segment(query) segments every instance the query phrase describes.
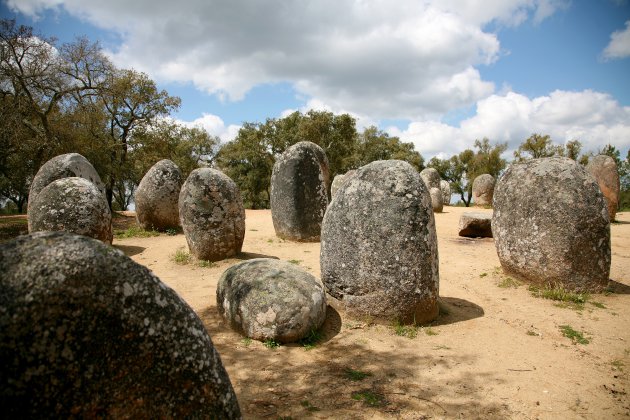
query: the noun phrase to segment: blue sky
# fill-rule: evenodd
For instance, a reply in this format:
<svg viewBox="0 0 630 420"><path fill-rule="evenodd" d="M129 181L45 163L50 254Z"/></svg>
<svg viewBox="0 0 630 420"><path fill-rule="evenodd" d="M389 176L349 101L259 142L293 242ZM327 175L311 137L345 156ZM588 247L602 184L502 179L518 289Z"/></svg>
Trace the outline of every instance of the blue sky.
<svg viewBox="0 0 630 420"><path fill-rule="evenodd" d="M300 2L239 0L225 1L108 0L2 0L1 13L65 43L79 34L100 42L117 66L145 71L171 94L182 97L181 110L173 117L186 124L199 125L228 142L242 123L279 117L292 110L325 109L336 113L348 112L357 118L360 129L371 124L412 143L427 159L434 155L445 157L472 146L476 138L488 137L493 142L507 142L511 150L532 133L550 134L557 143L578 139L592 152L610 142L625 154L630 146L630 5L627 0L397 0L313 0Z"/></svg>

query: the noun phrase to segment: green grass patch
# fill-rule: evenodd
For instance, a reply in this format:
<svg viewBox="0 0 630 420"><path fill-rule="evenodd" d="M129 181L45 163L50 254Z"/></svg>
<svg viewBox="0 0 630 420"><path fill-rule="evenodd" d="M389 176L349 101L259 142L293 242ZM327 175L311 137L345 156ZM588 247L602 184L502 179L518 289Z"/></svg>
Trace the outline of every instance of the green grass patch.
<svg viewBox="0 0 630 420"><path fill-rule="evenodd" d="M540 336L540 334L532 330L528 330L526 333L527 335L532 336Z"/></svg>
<svg viewBox="0 0 630 420"><path fill-rule="evenodd" d="M137 238L142 238L159 236L161 234L154 230L145 230L138 226L133 226L123 230L116 230L114 233L114 237L118 239Z"/></svg>
<svg viewBox="0 0 630 420"><path fill-rule="evenodd" d="M489 274L485 272L483 273L482 273L478 276L481 278L485 277Z"/></svg>
<svg viewBox="0 0 630 420"><path fill-rule="evenodd" d="M510 277L504 277L497 285L498 287L503 288L517 288L523 284L519 281Z"/></svg>
<svg viewBox="0 0 630 420"><path fill-rule="evenodd" d="M432 329L432 327L425 327L423 329L426 335L430 336L434 336L439 334L438 332Z"/></svg>
<svg viewBox="0 0 630 420"><path fill-rule="evenodd" d="M299 342L307 351L315 348L317 344L321 339L322 335L320 331L313 329L305 336Z"/></svg>
<svg viewBox="0 0 630 420"><path fill-rule="evenodd" d="M570 325L562 325L559 327L564 337L565 336L573 341L571 342L585 345L591 343L588 339L584 337L583 333L573 329Z"/></svg>
<svg viewBox="0 0 630 420"><path fill-rule="evenodd" d="M370 376L372 376L372 374L368 372L363 372L358 370L354 370L350 368L346 368L345 373L346 377L352 381L360 381Z"/></svg>
<svg viewBox="0 0 630 420"><path fill-rule="evenodd" d="M589 301L590 304L598 308L602 309L606 309L606 307L603 303L595 301Z"/></svg>
<svg viewBox="0 0 630 420"><path fill-rule="evenodd" d="M177 228L170 228L166 229L165 233L170 236L175 236L180 233L183 233L183 231L181 227Z"/></svg>
<svg viewBox="0 0 630 420"><path fill-rule="evenodd" d="M577 293L568 291L560 287L552 288L541 288L537 286L531 285L528 289L532 295L532 296L555 301L564 303L556 306L563 307L568 307L572 309L581 310L584 308L584 304L590 299L590 295L586 293Z"/></svg>
<svg viewBox="0 0 630 420"><path fill-rule="evenodd" d="M244 337L242 341L245 346L247 347L252 344L252 339L248 337Z"/></svg>
<svg viewBox="0 0 630 420"><path fill-rule="evenodd" d="M384 399L383 395L374 392L369 390L365 390L363 391L359 391L352 393L351 397L355 400L362 401L367 405L374 407L384 405Z"/></svg>
<svg viewBox="0 0 630 420"><path fill-rule="evenodd" d="M292 259L290 260L288 260L288 262L295 265L299 265L302 261L303 260Z"/></svg>
<svg viewBox="0 0 630 420"><path fill-rule="evenodd" d="M198 266L204 268L213 268L218 266L219 265L215 262L214 262L207 260L199 260L198 262Z"/></svg>
<svg viewBox="0 0 630 420"><path fill-rule="evenodd" d="M611 362L611 364L613 367L615 369L619 371L623 371L623 367L626 365L620 360L615 360Z"/></svg>
<svg viewBox="0 0 630 420"><path fill-rule="evenodd" d="M274 350L275 349L279 347L280 347L280 343L279 343L272 339L268 339L264 341L263 344L266 348Z"/></svg>
<svg viewBox="0 0 630 420"><path fill-rule="evenodd" d="M417 332L418 328L414 325L403 325L397 320L393 325L393 330L396 335L406 337L410 339L413 339L417 337Z"/></svg>
<svg viewBox="0 0 630 420"><path fill-rule="evenodd" d="M176 264L181 265L186 265L190 263L192 258L192 257L189 252L181 248L180 248L172 255L172 259Z"/></svg>
<svg viewBox="0 0 630 420"><path fill-rule="evenodd" d="M433 346L433 350L450 350L452 349L448 346L444 345L439 345L434 347Z"/></svg>

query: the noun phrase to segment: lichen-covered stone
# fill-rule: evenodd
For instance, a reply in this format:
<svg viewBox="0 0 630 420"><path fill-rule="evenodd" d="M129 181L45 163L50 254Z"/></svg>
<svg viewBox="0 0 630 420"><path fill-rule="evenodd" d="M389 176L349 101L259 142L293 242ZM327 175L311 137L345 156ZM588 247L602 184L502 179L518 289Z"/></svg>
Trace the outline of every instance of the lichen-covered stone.
<svg viewBox="0 0 630 420"><path fill-rule="evenodd" d="M136 216L139 224L142 228L149 230L153 229L161 231L171 228L175 228L179 226L179 220L178 201L181 188L183 182L181 172L178 166L170 160L164 159L152 166L142 179L135 193Z"/></svg>
<svg viewBox="0 0 630 420"><path fill-rule="evenodd" d="M326 298L322 284L309 273L288 262L267 258L261 258L241 262L231 267L222 274L217 287L217 307L220 314L228 321L232 328L242 332L248 337L262 341L270 339L280 342L292 342L300 340L322 325L326 316Z"/></svg>
<svg viewBox="0 0 630 420"><path fill-rule="evenodd" d="M440 183L440 188L442 193L443 201L443 205L445 206L450 205L451 197L451 190L450 185L447 180L446 182L445 180L441 180Z"/></svg>
<svg viewBox="0 0 630 420"><path fill-rule="evenodd" d="M472 201L475 206L492 206L493 201L493 197L495 186L495 179L489 174L483 174L476 177L473 182L472 189Z"/></svg>
<svg viewBox="0 0 630 420"><path fill-rule="evenodd" d="M543 158L510 165L497 184L494 195L492 230L499 259L505 271L530 282L549 287L561 287L576 291L601 291L608 283L611 260L610 227L606 202L596 182L581 165L568 158Z"/></svg>
<svg viewBox="0 0 630 420"><path fill-rule="evenodd" d="M356 170L350 170L344 174L340 174L335 176L331 185L331 198L334 198L334 196L339 187L344 183L352 176L356 173Z"/></svg>
<svg viewBox="0 0 630 420"><path fill-rule="evenodd" d="M217 170L209 168L200 168L192 171L182 186L179 197L179 211L181 224L191 253L196 257L203 260L217 261L237 255L241 250L245 233L245 213L239 188L228 176Z"/></svg>
<svg viewBox="0 0 630 420"><path fill-rule="evenodd" d="M429 191L416 170L406 162L392 160L373 162L359 169L350 181L341 186L326 213L323 223L320 261L322 280L328 293L339 301L340 308L352 316L370 316L381 320L424 323L433 320L438 314L437 304L439 288L438 253L435 223Z"/></svg>
<svg viewBox="0 0 630 420"><path fill-rule="evenodd" d="M288 148L276 161L272 170L270 204L274 228L277 236L286 239L300 241L319 241L321 230L321 223L328 204L328 198L327 187L329 183L329 175L328 160L323 150L314 143L303 141Z"/></svg>
<svg viewBox="0 0 630 420"><path fill-rule="evenodd" d="M605 155L599 155L592 158L586 167L586 169L596 180L606 200L609 214L609 218L612 223L615 219L618 208L620 189L620 180L619 175L615 161L612 157Z"/></svg>
<svg viewBox="0 0 630 420"><path fill-rule="evenodd" d="M434 168L424 168L420 173L421 178L429 190L432 188L440 188L440 183L441 179L438 171Z"/></svg>
<svg viewBox="0 0 630 420"><path fill-rule="evenodd" d="M28 218L29 232L48 231L66 231L91 237L111 244L113 238L111 226L111 213L105 197L94 184L86 179L77 177L68 177L55 180L42 189L31 202Z"/></svg>
<svg viewBox="0 0 630 420"><path fill-rule="evenodd" d="M440 188L431 188L430 191L432 206L433 211L439 213L443 211L443 197L442 192Z"/></svg>
<svg viewBox="0 0 630 420"><path fill-rule="evenodd" d="M492 230L491 226L492 218L492 214L477 212L465 212L460 216L459 225L459 236L466 237L492 237Z"/></svg>
<svg viewBox="0 0 630 420"><path fill-rule="evenodd" d="M90 238L63 232L42 232L15 239L0 246L0 403L5 418L240 418L239 406L228 376L204 326L192 309L171 289L165 285L146 268L134 262L119 251Z"/></svg>
<svg viewBox="0 0 630 420"><path fill-rule="evenodd" d="M100 177L90 162L83 156L77 153L69 153L67 154L59 155L51 159L42 165L33 179L29 193L28 211L30 212L31 203L41 191L50 183L58 179L69 177L78 177L86 179L92 182L101 193L105 196L105 187Z"/></svg>

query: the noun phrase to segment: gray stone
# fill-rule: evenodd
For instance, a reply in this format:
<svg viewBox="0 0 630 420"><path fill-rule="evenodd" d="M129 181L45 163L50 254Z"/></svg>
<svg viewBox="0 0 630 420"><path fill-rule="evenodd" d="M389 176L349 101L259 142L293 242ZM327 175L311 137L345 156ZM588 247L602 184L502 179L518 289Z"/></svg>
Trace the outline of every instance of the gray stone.
<svg viewBox="0 0 630 420"><path fill-rule="evenodd" d="M429 190L432 188L440 188L440 183L441 179L438 171L434 168L424 168L420 173L420 177L421 175L423 181Z"/></svg>
<svg viewBox="0 0 630 420"><path fill-rule="evenodd" d="M611 222L615 220L616 214L618 207L620 191L620 180L617 165L612 157L605 155L599 155L592 158L586 167L586 169L596 180L606 200L609 214L609 218Z"/></svg>
<svg viewBox="0 0 630 420"><path fill-rule="evenodd" d="M492 237L492 230L491 226L492 218L492 214L477 212L465 212L460 216L459 225L459 236L466 237Z"/></svg>
<svg viewBox="0 0 630 420"><path fill-rule="evenodd" d="M270 339L283 343L298 341L322 325L326 316L326 296L322 285L315 277L291 263L269 258L261 258L241 262L231 267L222 274L217 287L217 307L220 314L227 320L231 327L251 338L262 341Z"/></svg>
<svg viewBox="0 0 630 420"><path fill-rule="evenodd" d="M181 188L179 199L179 211L181 224L191 253L196 257L203 260L217 261L237 255L241 250L245 233L245 213L239 188L228 176L217 170L208 168L200 168L192 171Z"/></svg>
<svg viewBox="0 0 630 420"><path fill-rule="evenodd" d="M55 180L42 189L31 202L28 218L29 232L48 231L66 231L91 237L111 244L113 238L111 226L111 213L104 195L98 190L94 184L86 179L77 177L69 177Z"/></svg>
<svg viewBox="0 0 630 420"><path fill-rule="evenodd" d="M321 223L328 204L328 196L327 189L329 182L329 175L328 160L323 150L314 143L302 141L288 148L276 161L272 170L270 204L274 228L277 236L284 239L315 242L319 241L321 230Z"/></svg>
<svg viewBox="0 0 630 420"><path fill-rule="evenodd" d="M445 206L450 205L451 197L451 190L449 182L444 180L440 180L440 188L442 193L443 199L443 205Z"/></svg>
<svg viewBox="0 0 630 420"><path fill-rule="evenodd" d="M494 190L495 186L495 179L489 174L483 174L476 177L473 182L472 189L472 201L475 206L492 206Z"/></svg>
<svg viewBox="0 0 630 420"><path fill-rule="evenodd" d="M431 188L430 190L431 202L433 211L439 213L443 211L443 199L442 190L439 188Z"/></svg>
<svg viewBox="0 0 630 420"><path fill-rule="evenodd" d="M611 261L610 226L606 202L596 182L581 165L568 158L543 158L510 165L498 182L494 195L494 211L492 223L492 230L499 259L504 270L527 281L548 287L560 286L573 291L600 291L607 286Z"/></svg>
<svg viewBox="0 0 630 420"><path fill-rule="evenodd" d="M339 189L324 218L322 230L321 259L322 280L328 293L338 301L338 307L352 316L367 316L389 321L396 320L407 323L414 322L422 323L433 320L438 314L437 300L439 288L438 255L435 223L429 192L417 171L406 162L395 160L373 162L357 170L356 175Z"/></svg>
<svg viewBox="0 0 630 420"><path fill-rule="evenodd" d="M42 165L33 179L29 193L28 211L30 212L31 203L41 191L50 183L58 179L69 177L78 177L86 179L92 182L101 193L105 196L105 187L100 177L90 162L83 156L77 153L69 153L67 154L59 155L51 159Z"/></svg>
<svg viewBox="0 0 630 420"><path fill-rule="evenodd" d="M90 238L62 232L42 232L18 238L0 245L0 403L5 418L240 418L239 406L228 376L202 322L190 307L171 289L165 285L146 268L134 262L119 251Z"/></svg>
<svg viewBox="0 0 630 420"><path fill-rule="evenodd" d="M135 193L136 216L138 222L141 227L148 230L152 229L164 231L170 228L176 228L180 224L179 220L178 201L181 188L183 182L181 172L178 166L170 160L164 159L152 166L142 179Z"/></svg>
<svg viewBox="0 0 630 420"><path fill-rule="evenodd" d="M342 184L346 182L348 179L356 173L356 170L350 170L344 174L340 174L335 176L331 185L331 198L334 198L334 196L336 192Z"/></svg>

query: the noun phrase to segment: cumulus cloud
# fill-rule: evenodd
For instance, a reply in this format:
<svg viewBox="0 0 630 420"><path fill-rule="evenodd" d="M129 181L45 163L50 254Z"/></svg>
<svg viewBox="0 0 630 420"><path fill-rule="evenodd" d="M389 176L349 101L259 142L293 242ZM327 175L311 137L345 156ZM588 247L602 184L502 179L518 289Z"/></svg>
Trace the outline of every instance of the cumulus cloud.
<svg viewBox="0 0 630 420"><path fill-rule="evenodd" d="M418 150L427 158L434 156L444 158L460 152L466 148L473 148L474 140L486 137L493 142L507 142L510 153L532 133L549 134L556 143L564 143L577 139L583 144L583 151L596 151L607 144L614 144L619 150L624 151L630 147L630 107L622 106L608 94L588 90L577 92L555 90L549 95L531 99L523 95L511 92L501 95L492 95L478 102L476 114L455 126L433 121L411 122L404 131L394 127L388 129L389 134L398 136L404 141L413 142Z"/></svg>
<svg viewBox="0 0 630 420"><path fill-rule="evenodd" d="M187 127L196 127L201 128L208 132L209 134L220 138L223 143L234 139L238 133L241 126L237 125L230 125L226 126L223 120L218 116L212 114L204 113L202 116L192 121L176 120L175 121L180 124Z"/></svg>
<svg viewBox="0 0 630 420"><path fill-rule="evenodd" d="M625 30L616 31L611 34L611 39L609 43L603 51L603 55L605 59L621 59L625 58L630 57L630 20L625 23L626 27Z"/></svg>
<svg viewBox="0 0 630 420"><path fill-rule="evenodd" d="M508 25L517 25L529 18L539 21L552 13L565 2L558 0L399 0L393 8L391 2L383 0L323 0L300 2L231 0L190 0L185 5L169 0L107 0L8 0L9 6L24 13L35 14L51 8L60 8L99 27L118 32L124 42L111 56L119 66L144 71L160 82L192 81L196 87L227 100L240 100L253 87L262 83L290 82L299 94L335 109L346 109L371 118L421 119L441 114L455 107L469 106L493 93L495 86L481 77L477 67L493 63L499 57L500 47L496 34L484 31L485 25L494 21Z"/></svg>

